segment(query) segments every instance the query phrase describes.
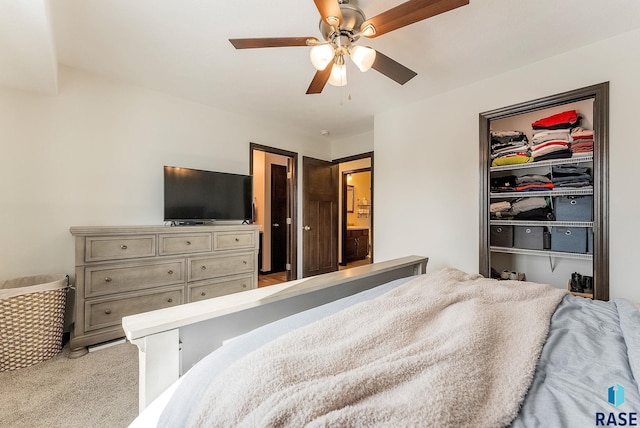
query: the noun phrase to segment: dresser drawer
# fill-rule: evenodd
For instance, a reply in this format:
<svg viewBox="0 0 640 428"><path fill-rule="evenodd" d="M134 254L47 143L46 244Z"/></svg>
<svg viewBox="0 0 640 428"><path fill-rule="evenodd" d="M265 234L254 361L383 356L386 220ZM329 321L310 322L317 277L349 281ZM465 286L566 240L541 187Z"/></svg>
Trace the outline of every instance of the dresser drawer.
<svg viewBox="0 0 640 428"><path fill-rule="evenodd" d="M244 291L254 288L255 276L252 274L248 275L228 277L222 279L212 280L197 283L189 286L189 302L194 302L233 293Z"/></svg>
<svg viewBox="0 0 640 428"><path fill-rule="evenodd" d="M145 292L125 295L115 298L104 298L85 301L85 330L89 331L121 324L122 317L163 308L179 305L183 303L183 293L184 289L181 285L180 287L173 287L153 292Z"/></svg>
<svg viewBox="0 0 640 428"><path fill-rule="evenodd" d="M93 267L85 268L85 297L92 297L102 295L146 289L161 286L184 283L186 275L185 268L185 260L147 262L143 264L125 264Z"/></svg>
<svg viewBox="0 0 640 428"><path fill-rule="evenodd" d="M238 254L217 256L204 258L189 259L189 281L203 280L228 275L255 271L255 253L251 252Z"/></svg>
<svg viewBox="0 0 640 428"><path fill-rule="evenodd" d="M90 262L110 260L117 260L144 257L151 257L156 255L156 239L155 235L145 235L141 236L127 236L105 237L87 237L85 243L85 261Z"/></svg>
<svg viewBox="0 0 640 428"><path fill-rule="evenodd" d="M203 252L212 252L212 237L211 233L203 233L199 234L159 234L159 255L168 255Z"/></svg>
<svg viewBox="0 0 640 428"><path fill-rule="evenodd" d="M242 249L247 248L256 248L256 235L254 231L249 230L247 231L221 232L214 232L214 250Z"/></svg>

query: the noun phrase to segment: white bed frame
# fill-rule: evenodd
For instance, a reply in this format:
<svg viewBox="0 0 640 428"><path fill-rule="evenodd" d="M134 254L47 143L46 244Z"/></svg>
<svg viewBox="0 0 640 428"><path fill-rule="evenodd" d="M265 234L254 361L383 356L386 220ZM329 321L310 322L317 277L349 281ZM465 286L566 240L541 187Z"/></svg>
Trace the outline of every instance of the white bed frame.
<svg viewBox="0 0 640 428"><path fill-rule="evenodd" d="M122 323L127 339L139 348L139 406L141 411L191 367L209 353L221 346L223 342L281 318L324 304L397 279L426 272L427 257L410 256L288 282L150 312L124 317Z"/></svg>

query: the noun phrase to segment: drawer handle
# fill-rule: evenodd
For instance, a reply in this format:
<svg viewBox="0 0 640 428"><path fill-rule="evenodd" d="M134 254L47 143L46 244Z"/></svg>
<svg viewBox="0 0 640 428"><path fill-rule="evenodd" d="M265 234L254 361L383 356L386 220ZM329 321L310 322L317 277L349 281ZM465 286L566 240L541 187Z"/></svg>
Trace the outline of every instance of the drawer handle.
<svg viewBox="0 0 640 428"><path fill-rule="evenodd" d="M572 205L576 205L577 203L577 201L575 200L571 200L570 203Z"/></svg>
<svg viewBox="0 0 640 428"><path fill-rule="evenodd" d="M246 260L245 260L243 260L243 264L245 264L246 266L247 262Z"/></svg>
<svg viewBox="0 0 640 428"><path fill-rule="evenodd" d="M107 309L103 312L108 315L112 313L111 309Z"/></svg>
<svg viewBox="0 0 640 428"><path fill-rule="evenodd" d="M191 245L191 241L186 241L186 245Z"/></svg>
<svg viewBox="0 0 640 428"><path fill-rule="evenodd" d="M201 270L206 270L206 266L202 265L204 266L201 266Z"/></svg>
<svg viewBox="0 0 640 428"><path fill-rule="evenodd" d="M169 270L168 273L170 275L171 275L175 272L173 270Z"/></svg>
<svg viewBox="0 0 640 428"><path fill-rule="evenodd" d="M205 292L201 292L201 296L205 296L207 294Z"/></svg>
<svg viewBox="0 0 640 428"><path fill-rule="evenodd" d="M121 247L119 247L123 250L126 250L128 248L127 245L123 245L125 244L121 245Z"/></svg>
<svg viewBox="0 0 640 428"><path fill-rule="evenodd" d="M235 242L239 242L239 238L236 237L235 240Z"/></svg>
<svg viewBox="0 0 640 428"><path fill-rule="evenodd" d="M567 230L565 233L566 236L571 235L571 230Z"/></svg>
<svg viewBox="0 0 640 428"><path fill-rule="evenodd" d="M112 278L111 277L107 277L103 280L105 280L105 282L111 282L112 280Z"/></svg>
<svg viewBox="0 0 640 428"><path fill-rule="evenodd" d="M167 301L168 302L170 303L174 301L173 300L172 298L168 298Z"/></svg>
<svg viewBox="0 0 640 428"><path fill-rule="evenodd" d="M246 285L246 284L243 283L242 286L244 288L248 287Z"/></svg>

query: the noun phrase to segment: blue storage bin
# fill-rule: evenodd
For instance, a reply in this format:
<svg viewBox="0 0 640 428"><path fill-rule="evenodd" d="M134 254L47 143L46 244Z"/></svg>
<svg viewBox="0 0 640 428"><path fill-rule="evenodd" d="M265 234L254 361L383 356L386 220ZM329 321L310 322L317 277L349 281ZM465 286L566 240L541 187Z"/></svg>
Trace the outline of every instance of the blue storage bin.
<svg viewBox="0 0 640 428"><path fill-rule="evenodd" d="M551 251L578 253L587 253L587 228L577 227L561 227L555 226L551 228Z"/></svg>
<svg viewBox="0 0 640 428"><path fill-rule="evenodd" d="M587 195L585 196L559 196L554 198L554 210L556 221L593 221L593 195Z"/></svg>

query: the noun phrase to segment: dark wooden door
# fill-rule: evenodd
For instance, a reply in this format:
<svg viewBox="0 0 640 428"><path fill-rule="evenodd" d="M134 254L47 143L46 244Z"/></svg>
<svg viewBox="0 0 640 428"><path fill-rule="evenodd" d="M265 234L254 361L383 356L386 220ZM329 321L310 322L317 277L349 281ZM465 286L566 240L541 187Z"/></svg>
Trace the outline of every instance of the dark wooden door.
<svg viewBox="0 0 640 428"><path fill-rule="evenodd" d="M271 272L281 272L286 270L287 256L287 228L286 224L287 212L287 171L285 166L273 164L271 166L271 267Z"/></svg>
<svg viewBox="0 0 640 428"><path fill-rule="evenodd" d="M337 245L338 231L338 165L328 162L303 156L303 277L332 272L338 269Z"/></svg>

